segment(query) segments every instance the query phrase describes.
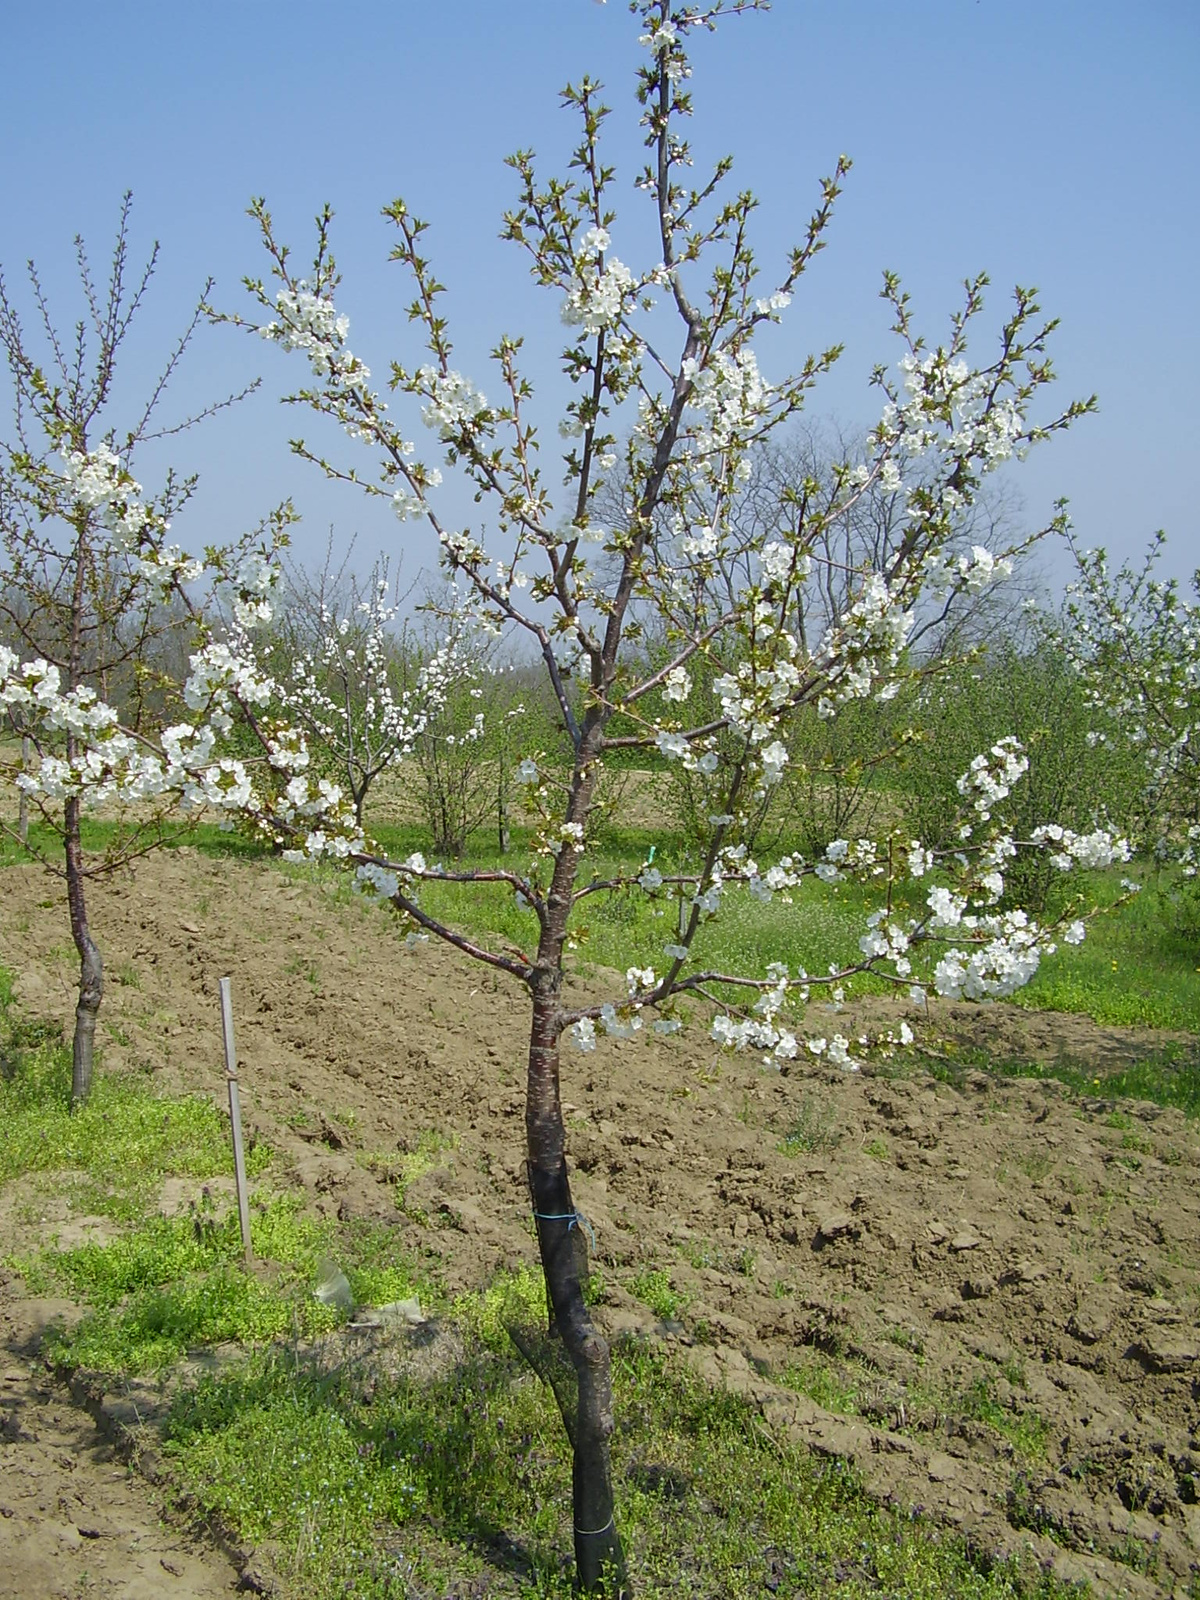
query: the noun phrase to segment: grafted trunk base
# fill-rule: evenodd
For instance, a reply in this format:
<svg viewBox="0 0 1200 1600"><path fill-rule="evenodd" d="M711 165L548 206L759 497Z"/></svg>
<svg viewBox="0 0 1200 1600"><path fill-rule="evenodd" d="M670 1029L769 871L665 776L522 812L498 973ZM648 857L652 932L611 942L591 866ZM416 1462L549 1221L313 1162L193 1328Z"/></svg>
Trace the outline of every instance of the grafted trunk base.
<svg viewBox="0 0 1200 1600"><path fill-rule="evenodd" d="M81 997L76 1008L73 1042L72 1109L76 1109L85 1104L90 1095L93 1080L94 1064L94 1044L99 998L98 994L93 1001L90 995L85 999L81 980Z"/></svg>

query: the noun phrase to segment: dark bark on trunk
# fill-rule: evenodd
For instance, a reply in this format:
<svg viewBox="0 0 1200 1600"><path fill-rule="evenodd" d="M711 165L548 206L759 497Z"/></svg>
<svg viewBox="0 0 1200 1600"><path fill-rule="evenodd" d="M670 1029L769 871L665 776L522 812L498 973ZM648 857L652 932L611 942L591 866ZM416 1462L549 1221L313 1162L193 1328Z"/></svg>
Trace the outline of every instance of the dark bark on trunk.
<svg viewBox="0 0 1200 1600"><path fill-rule="evenodd" d="M80 960L80 975L73 1044L72 1109L77 1109L87 1101L92 1087L96 1022L103 991L103 966L100 952L90 936L85 899L85 881L80 834L80 801L75 797L65 802L65 848L68 901L72 934Z"/></svg>
<svg viewBox="0 0 1200 1600"><path fill-rule="evenodd" d="M507 854L510 847L510 834L506 784L503 757L501 757L499 770L497 794L497 814L499 850L501 855Z"/></svg>
<svg viewBox="0 0 1200 1600"><path fill-rule="evenodd" d="M19 797L18 834L21 845L27 844L28 838L29 816L29 797L25 790L21 789ZM31 748L29 736L22 736L21 763L23 771L28 771L31 759Z"/></svg>
<svg viewBox="0 0 1200 1600"><path fill-rule="evenodd" d="M92 1086L96 1022L103 992L103 967L100 953L90 936L85 897L85 875L81 838L81 801L77 795L65 800L63 831L69 913L73 939L80 959L80 976L73 1045L72 1111L86 1103ZM66 688L73 692L82 682L83 649L89 529L88 512L77 506L74 584ZM68 732L66 743L67 760L74 765L80 753L77 735Z"/></svg>
<svg viewBox="0 0 1200 1600"><path fill-rule="evenodd" d="M529 1062L526 1117L529 1184L551 1311L551 1331L560 1337L576 1374L578 1395L572 1436L574 1539L578 1578L583 1591L610 1600L624 1600L631 1594L621 1542L616 1531L609 1444L614 1425L609 1346L591 1321L583 1296L587 1275L587 1248L583 1229L578 1226L568 1178L559 1084L557 973L543 977L543 993L535 989Z"/></svg>

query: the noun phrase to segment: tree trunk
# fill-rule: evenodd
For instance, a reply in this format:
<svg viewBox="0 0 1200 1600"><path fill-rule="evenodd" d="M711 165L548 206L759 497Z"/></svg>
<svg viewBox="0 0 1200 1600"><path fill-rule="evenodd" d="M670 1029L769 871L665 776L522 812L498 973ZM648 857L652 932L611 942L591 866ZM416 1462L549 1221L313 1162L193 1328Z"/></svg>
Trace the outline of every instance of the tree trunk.
<svg viewBox="0 0 1200 1600"><path fill-rule="evenodd" d="M26 846L28 839L29 815L29 798L27 792L22 787L19 796L18 835L21 844ZM31 757L31 745L28 735L23 735L21 742L21 761L22 771L28 771Z"/></svg>
<svg viewBox="0 0 1200 1600"><path fill-rule="evenodd" d="M103 990L103 966L100 953L90 936L84 891L85 879L80 832L80 800L74 796L65 802L65 847L67 888L71 929L80 960L80 975L73 1044L72 1110L79 1109L87 1100L92 1088L95 1029Z"/></svg>
<svg viewBox="0 0 1200 1600"><path fill-rule="evenodd" d="M568 1178L559 1083L559 1032L556 982L547 977L541 994L535 990L529 1060L526 1110L528 1173L541 1257L551 1311L551 1332L561 1337L577 1378L578 1394L572 1439L574 1540L578 1579L584 1592L611 1600L625 1600L631 1594L622 1547L615 1525L609 1443L614 1426L609 1347L592 1322L582 1293L587 1274L586 1243L578 1226Z"/></svg>

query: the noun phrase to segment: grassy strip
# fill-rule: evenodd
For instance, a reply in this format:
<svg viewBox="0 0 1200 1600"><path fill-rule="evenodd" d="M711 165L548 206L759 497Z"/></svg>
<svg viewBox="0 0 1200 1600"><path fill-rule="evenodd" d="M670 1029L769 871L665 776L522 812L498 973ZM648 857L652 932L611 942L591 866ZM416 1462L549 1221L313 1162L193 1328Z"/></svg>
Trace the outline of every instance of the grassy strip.
<svg viewBox="0 0 1200 1600"><path fill-rule="evenodd" d="M1014 998L1027 1008L1082 1013L1105 1025L1127 1025L1190 1031L1200 1029L1200 957L1196 944L1174 929L1165 898L1168 886L1149 879L1142 892L1113 916L1102 916L1093 923L1083 944L1073 947L1064 946L1044 964L1031 983ZM1121 872L1088 875L1087 889L1100 906L1110 904L1120 892Z"/></svg>
<svg viewBox="0 0 1200 1600"><path fill-rule="evenodd" d="M1200 1015L1200 972L1194 943L1173 929L1159 884L1153 882L1130 904L1093 924L1082 946L1060 948L1015 1000L1030 1008L1086 1014L1101 1024L1193 1030ZM766 906L739 892L730 893L720 919L701 928L693 949L696 963L742 973L759 973L770 958L816 974L859 957L858 942L876 899L858 885L827 886L810 880L789 907L778 898ZM634 893L596 898L582 907L576 927L580 965L625 970L630 964L663 966L663 947L677 936L678 900ZM529 950L536 943L537 921L504 887L432 884L421 891L428 911L475 935L488 935ZM667 875L686 866L683 840L660 829L610 828L601 833L585 861L589 871L606 878L655 848L655 864ZM216 858L272 859L260 842L200 823L179 839ZM479 836L460 865L494 867L525 863L531 833L516 827L511 852L503 858ZM423 828L382 824L376 831L380 844L398 858L430 848ZM1080 880L1095 903L1104 906L1118 898L1123 872L1091 874ZM115 836L115 823L87 818L84 846L99 851ZM14 842L0 837L0 867L24 857ZM891 993L891 985L868 978L855 981L858 992ZM53 835L35 825L32 836L53 849Z"/></svg>
<svg viewBox="0 0 1200 1600"><path fill-rule="evenodd" d="M161 847L168 850L188 845L214 857L266 858L270 853L260 840L233 830L222 829L217 823L183 821L167 825L161 836ZM82 819L82 845L86 852L102 853L130 834L117 820L89 815ZM29 835L30 846L54 862L62 861L62 847L59 834L34 817L30 822ZM0 833L0 867L35 860L31 850L25 850L11 835Z"/></svg>
<svg viewBox="0 0 1200 1600"><path fill-rule="evenodd" d="M1097 1073L1094 1067L1065 1058L1047 1064L1022 1060L998 1060L993 1053L971 1046L957 1046L952 1042L943 1045L937 1058L925 1058L930 1075L949 1082L959 1082L966 1070L981 1070L1011 1078L1051 1079L1063 1083L1079 1094L1106 1099L1132 1098L1182 1110L1188 1117L1200 1117L1200 1049L1195 1045L1172 1045L1107 1073Z"/></svg>
<svg viewBox="0 0 1200 1600"><path fill-rule="evenodd" d="M57 1026L27 1022L16 1013L11 975L0 969L0 1117L5 1133L0 1145L0 1183L23 1173L73 1173L72 1196L76 1209L126 1220L138 1215L166 1176L186 1176L203 1180L233 1174L227 1122L210 1099L200 1096L171 1100L158 1097L146 1075L97 1073L92 1095L84 1109L70 1113L71 1054ZM251 1144L247 1154L248 1172L255 1177L265 1170L272 1154L265 1145Z"/></svg>
<svg viewBox="0 0 1200 1600"><path fill-rule="evenodd" d="M456 1584L455 1593L563 1600L573 1592L564 1556L571 1548L569 1453L554 1399L512 1350L503 1326L532 1310L529 1273L458 1305L458 1338L434 1374L367 1383L352 1369L270 1353L252 1358L240 1371L209 1377L177 1400L167 1424L168 1452L190 1497L248 1540L274 1540L284 1570L310 1600L372 1600ZM648 1599L686 1594L700 1600L746 1600L763 1595L961 1597L978 1600L1074 1593L1036 1571L995 1563L925 1522L872 1504L851 1473L767 1432L753 1407L725 1392L712 1390L680 1362L641 1342L626 1342L613 1353L618 1425L612 1446L619 1507L637 1591Z"/></svg>
<svg viewBox="0 0 1200 1600"><path fill-rule="evenodd" d="M1194 1030L1200 1018L1200 970L1194 944L1173 929L1158 885L1151 881L1141 895L1112 915L1096 919L1081 946L1061 946L1015 1000L1030 1008L1086 1014L1101 1024ZM855 883L830 886L809 880L787 906L779 896L766 906L741 892L730 892L720 918L702 927L693 948L696 965L759 974L770 959L817 974L860 957L858 941L879 898ZM581 963L623 970L631 964L663 966L662 946L677 937L678 901L631 893L584 902L576 935ZM536 919L503 888L430 884L422 890L422 903L433 913L476 934L490 934L523 949L536 943ZM621 857L609 853L609 837L603 834L584 862L588 871L604 879L655 846L654 864L666 875L685 866L681 841L658 830L623 829L620 833ZM1064 889L1086 892L1092 904L1107 907L1120 896L1125 869L1064 879ZM419 828L381 828L382 842L397 856L429 848ZM518 840L508 858L483 848L472 850L462 865L496 867L525 859ZM895 993L887 982L868 978L855 980L855 992ZM919 885L906 885L918 907L923 903Z"/></svg>
<svg viewBox="0 0 1200 1600"><path fill-rule="evenodd" d="M1019 1361L1012 1357L999 1374L984 1368L966 1386L956 1389L923 1380L905 1385L902 1406L894 1399L890 1404L879 1399L879 1373L865 1363L848 1357L830 1356L813 1349L791 1363L782 1375L787 1386L809 1397L825 1409L840 1415L865 1416L898 1432L915 1436L940 1435L947 1419L984 1424L995 1436L998 1447L1008 1444L1016 1457L1030 1464L1044 1459L1051 1426L1039 1413L1020 1402L1019 1393L1026 1385ZM997 1378L1003 1377L1013 1392L1009 1405L1001 1402ZM903 1341L903 1330L896 1330Z"/></svg>
<svg viewBox="0 0 1200 1600"><path fill-rule="evenodd" d="M395 1260L392 1230L361 1225L337 1238L332 1225L303 1216L298 1196L275 1196L255 1201L250 1225L257 1259L253 1272L241 1266L241 1240L235 1212L218 1218L195 1206L190 1216L152 1218L114 1241L46 1251L14 1262L35 1292L57 1284L92 1308L70 1332L53 1335L47 1352L57 1364L119 1374L162 1373L198 1346L230 1343L253 1345L281 1339L312 1339L333 1329L343 1320L342 1312L314 1297L314 1287L334 1261L342 1262L355 1303L377 1305L412 1296L418 1284L417 1274Z"/></svg>

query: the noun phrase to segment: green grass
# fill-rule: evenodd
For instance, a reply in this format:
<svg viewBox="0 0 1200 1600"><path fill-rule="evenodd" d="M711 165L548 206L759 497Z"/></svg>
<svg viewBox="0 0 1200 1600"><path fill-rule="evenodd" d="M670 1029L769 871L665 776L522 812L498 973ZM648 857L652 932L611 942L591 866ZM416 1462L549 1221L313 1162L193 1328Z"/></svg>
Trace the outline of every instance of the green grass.
<svg viewBox="0 0 1200 1600"><path fill-rule="evenodd" d="M278 1197L254 1207L250 1228L260 1271L247 1271L241 1264L241 1239L235 1212L219 1220L200 1215L152 1219L108 1244L91 1243L64 1251L44 1251L35 1260L16 1263L34 1288L40 1278L58 1283L94 1308L74 1329L51 1339L47 1353L59 1364L117 1373L156 1373L179 1361L191 1348L228 1342L259 1343L290 1336L311 1337L335 1326L340 1316L312 1296L321 1253L328 1244L329 1228L301 1216L297 1197ZM265 1266L271 1277L259 1276Z"/></svg>
<svg viewBox="0 0 1200 1600"><path fill-rule="evenodd" d="M313 1287L326 1255L343 1265L358 1304L377 1305L430 1289L395 1253L393 1231L361 1221L341 1229L303 1217L297 1196L266 1197L252 1205L252 1240L259 1267L246 1273L236 1212L218 1213L205 1181L233 1173L227 1117L204 1097L160 1098L143 1075L98 1073L87 1106L70 1113L71 1056L57 1029L27 1022L16 1013L10 976L0 970L0 1113L6 1133L0 1148L0 1183L31 1175L45 1192L65 1193L76 1208L131 1224L114 1239L8 1258L35 1293L59 1288L90 1308L72 1332L54 1336L49 1353L60 1363L112 1372L161 1372L194 1346L234 1341L252 1344L291 1335L311 1336L334 1325L338 1317L313 1297ZM152 1214L164 1177L193 1177L198 1193L189 1213L172 1217ZM262 1144L250 1146L247 1164L251 1177L266 1171L271 1152Z"/></svg>
<svg viewBox="0 0 1200 1600"><path fill-rule="evenodd" d="M1107 1097L1147 1100L1163 1106L1176 1107L1190 1117L1200 1116L1200 1048L1179 1045L1167 1047L1115 1071L1100 1075L1087 1068L1065 1062L1043 1067L1027 1063L1002 1064L999 1069L1006 1075L1026 1077L1052 1076L1080 1092Z"/></svg>
<svg viewBox="0 0 1200 1600"><path fill-rule="evenodd" d="M1028 1462L1043 1458L1049 1436L1049 1424L1039 1413L1021 1405L1005 1405L997 1398L995 1373L985 1369L959 1389L933 1386L920 1379L904 1387L904 1414L887 1412L885 1420L899 1432L929 1435L931 1429L938 1432L949 1422L972 1421L984 1424L1012 1448L1014 1455ZM878 1390L879 1374L863 1361L811 1350L787 1365L780 1377L785 1384L831 1412L844 1415L870 1415L878 1419L885 1414L874 1391ZM1023 1377L1012 1360L1001 1370L1014 1388L1023 1387ZM913 1342L899 1329L893 1342L911 1351ZM903 1420L905 1415L921 1421Z"/></svg>
<svg viewBox="0 0 1200 1600"><path fill-rule="evenodd" d="M1026 1409L1011 1410L1001 1405L995 1396L994 1385L986 1375L980 1375L953 1401L953 1408L963 1417L986 1424L1010 1444L1017 1456L1027 1461L1035 1461L1043 1458L1050 1431L1048 1422L1037 1412Z"/></svg>
<svg viewBox="0 0 1200 1600"><path fill-rule="evenodd" d="M67 1249L50 1248L13 1261L34 1293L60 1287L91 1309L71 1331L52 1336L47 1351L58 1364L116 1373L159 1373L180 1360L191 1348L226 1343L259 1344L286 1338L312 1338L337 1326L342 1315L314 1298L314 1287L328 1261L344 1267L356 1305L377 1306L421 1292L427 1303L438 1296L417 1272L397 1256L392 1231L361 1222L346 1232L303 1215L301 1196L274 1196L256 1201L251 1208L251 1235L256 1261L252 1270L245 1269L236 1211L218 1217L203 1203L182 1217L153 1217L109 1242L92 1242Z"/></svg>
<svg viewBox="0 0 1200 1600"><path fill-rule="evenodd" d="M1194 1030L1200 1025L1200 957L1194 944L1175 931L1160 894L1152 885L1111 915L1096 918L1081 946L1062 945L1015 1000L1030 1008L1083 1013L1102 1023ZM878 897L851 882L832 887L808 879L789 907L779 896L764 906L736 888L729 893L719 918L701 927L693 948L693 963L758 975L772 958L815 974L859 958L858 941ZM678 901L633 893L585 900L576 915L577 961L584 970L596 966L623 970L631 964L664 966L662 947L676 938ZM477 934L489 934L530 952L536 943L536 917L516 906L511 892L499 887L434 884L422 888L422 903L431 913ZM680 840L659 831L628 829L604 831L583 860L586 873L606 877L655 851L655 864L666 874L683 866ZM1121 894L1122 871L1070 876L1063 887L1087 894L1089 905L1110 906ZM514 847L506 858L483 846L469 852L459 866L495 867L526 863L525 837L514 835ZM381 828L381 842L399 856L428 847L420 829ZM869 977L855 980L855 993L893 993L889 984ZM920 903L919 886L908 885Z"/></svg>
<svg viewBox="0 0 1200 1600"><path fill-rule="evenodd" d="M515 1354L471 1338L453 1365L430 1379L398 1378L372 1385L369 1403L353 1373L275 1354L254 1357L239 1370L208 1378L176 1400L167 1427L167 1452L192 1503L246 1541L273 1540L281 1568L308 1600L347 1596L370 1600L459 1583L472 1593L546 1599L570 1596L570 1461L554 1399ZM1073 1592L1036 1572L992 1561L927 1522L873 1505L844 1467L817 1461L784 1437L769 1433L751 1406L704 1383L680 1362L633 1341L614 1351L617 1428L612 1445L619 1518L638 1595L744 1600L771 1592L788 1596L984 1597L1063 1596Z"/></svg>
<svg viewBox="0 0 1200 1600"><path fill-rule="evenodd" d="M1100 1073L1095 1066L1066 1057L1050 1062L997 1059L994 1053L977 1046L958 1046L952 1042L943 1046L937 1058L925 1058L931 1076L957 1084L968 1069L983 1070L1007 1077L1056 1080L1080 1094L1107 1099L1132 1098L1179 1109L1190 1117L1200 1116L1200 1047L1194 1044L1172 1044L1116 1069Z"/></svg>
<svg viewBox="0 0 1200 1600"><path fill-rule="evenodd" d="M71 1055L57 1027L26 1022L15 1013L10 975L0 970L0 1117L5 1133L0 1145L0 1183L23 1173L71 1173L76 1206L123 1219L140 1214L147 1197L168 1175L204 1179L233 1174L227 1119L209 1099L199 1096L176 1099L161 1098L144 1074L108 1074L99 1062L89 1103L73 1114L70 1109ZM246 1164L252 1177L263 1172L271 1160L268 1147L250 1142Z"/></svg>
<svg viewBox="0 0 1200 1600"><path fill-rule="evenodd" d="M844 1134L837 1126L837 1110L819 1096L806 1094L801 1098L780 1147L786 1153L792 1155L811 1154L830 1155L842 1142Z"/></svg>
<svg viewBox="0 0 1200 1600"><path fill-rule="evenodd" d="M228 857L264 858L270 855L267 847L257 839L233 830L223 830L215 823L170 823L162 834L162 848L173 849L185 844L217 858ZM34 860L34 849L56 862L63 856L59 833L32 817L29 829L30 850L23 849L16 840L0 833L0 867ZM85 816L82 820L81 834L84 851L100 853L116 845L123 831L119 822L114 819Z"/></svg>
<svg viewBox="0 0 1200 1600"><path fill-rule="evenodd" d="M1129 1025L1195 1031L1200 1027L1200 948L1175 930L1158 890L1151 884L1111 916L1097 917L1081 946L1062 946L1016 998L1025 1007L1083 1013L1106 1025ZM1100 905L1112 904L1120 892L1120 873L1094 874L1088 887Z"/></svg>
<svg viewBox="0 0 1200 1600"><path fill-rule="evenodd" d="M668 1271L664 1269L644 1270L630 1279L627 1285L628 1289L663 1321L677 1321L690 1304L692 1297L674 1288Z"/></svg>
<svg viewBox="0 0 1200 1600"><path fill-rule="evenodd" d="M788 1364L781 1375L784 1383L797 1392L803 1394L825 1409L836 1414L857 1415L861 1413L861 1392L864 1381L868 1381L865 1369L857 1372L852 1365L841 1361L831 1362L814 1353L807 1353L804 1357Z"/></svg>

